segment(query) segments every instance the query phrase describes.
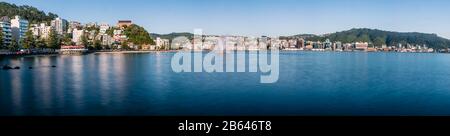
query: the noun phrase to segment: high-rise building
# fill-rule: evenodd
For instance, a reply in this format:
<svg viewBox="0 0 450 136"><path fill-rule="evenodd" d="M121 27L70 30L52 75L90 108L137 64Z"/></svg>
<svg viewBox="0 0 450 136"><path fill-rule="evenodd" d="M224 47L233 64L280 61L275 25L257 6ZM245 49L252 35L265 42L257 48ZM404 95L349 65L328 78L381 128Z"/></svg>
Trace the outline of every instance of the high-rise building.
<svg viewBox="0 0 450 136"><path fill-rule="evenodd" d="M19 16L15 16L15 18L13 19L11 19L11 26L12 34L12 38L18 42L25 37L25 34L28 30L28 21L24 19L23 19Z"/></svg>
<svg viewBox="0 0 450 136"><path fill-rule="evenodd" d="M3 34L3 45L0 45L1 46L6 46L10 44L12 39L11 25L9 17L5 16L0 18L0 23L1 31Z"/></svg>
<svg viewBox="0 0 450 136"><path fill-rule="evenodd" d="M67 28L68 24L67 20L63 19L58 17L51 21L51 25L55 30L58 35L62 35L66 33L67 32Z"/></svg>

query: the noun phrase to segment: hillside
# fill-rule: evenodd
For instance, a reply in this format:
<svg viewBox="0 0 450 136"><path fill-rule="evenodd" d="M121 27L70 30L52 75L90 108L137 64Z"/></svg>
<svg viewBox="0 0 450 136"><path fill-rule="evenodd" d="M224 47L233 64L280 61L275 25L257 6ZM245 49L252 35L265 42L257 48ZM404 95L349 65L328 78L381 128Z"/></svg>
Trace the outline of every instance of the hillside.
<svg viewBox="0 0 450 136"><path fill-rule="evenodd" d="M12 18L16 15L18 15L26 19L31 23L48 22L57 17L59 16L53 13L48 13L48 14L34 7L25 5L21 6L18 6L14 4L10 4L5 2L0 2L0 16L7 16L11 18Z"/></svg>
<svg viewBox="0 0 450 136"><path fill-rule="evenodd" d="M450 40L440 37L435 34L431 34L412 32L396 32L386 31L374 29L369 29L363 28L361 29L353 29L346 31L338 32L324 35L320 36L314 36L305 38L305 40L316 41L323 41L329 39L332 41L340 41L345 43L358 42L367 42L371 43L375 46L379 47L384 44L388 46L395 46L400 43L404 45L408 43L415 45L426 45L429 47L437 49L448 48L450 47ZM291 36L294 37L296 36Z"/></svg>

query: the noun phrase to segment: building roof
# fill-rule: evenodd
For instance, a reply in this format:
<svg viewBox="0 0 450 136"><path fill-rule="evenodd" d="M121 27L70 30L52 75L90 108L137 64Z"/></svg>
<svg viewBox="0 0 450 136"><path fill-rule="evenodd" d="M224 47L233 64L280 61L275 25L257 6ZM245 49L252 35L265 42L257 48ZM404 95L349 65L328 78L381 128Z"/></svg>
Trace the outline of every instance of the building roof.
<svg viewBox="0 0 450 136"><path fill-rule="evenodd" d="M131 23L133 21L129 20L120 20L117 22L122 23Z"/></svg>

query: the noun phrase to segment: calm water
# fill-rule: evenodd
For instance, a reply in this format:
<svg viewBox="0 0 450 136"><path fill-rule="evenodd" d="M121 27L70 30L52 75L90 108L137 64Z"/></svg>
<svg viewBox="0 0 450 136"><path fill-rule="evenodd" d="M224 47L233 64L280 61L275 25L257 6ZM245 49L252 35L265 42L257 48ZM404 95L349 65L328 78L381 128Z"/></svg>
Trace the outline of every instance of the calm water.
<svg viewBox="0 0 450 136"><path fill-rule="evenodd" d="M52 56L9 58L0 58L0 65L7 64L14 66L22 66L20 70L0 70L0 115L159 115L450 115L450 54L362 53L302 52L280 52L280 77L278 82L274 84L259 84L260 73L173 73L170 64L173 53L127 54L94 54L82 56ZM36 67L29 71L28 66ZM55 64L56 68L48 67Z"/></svg>

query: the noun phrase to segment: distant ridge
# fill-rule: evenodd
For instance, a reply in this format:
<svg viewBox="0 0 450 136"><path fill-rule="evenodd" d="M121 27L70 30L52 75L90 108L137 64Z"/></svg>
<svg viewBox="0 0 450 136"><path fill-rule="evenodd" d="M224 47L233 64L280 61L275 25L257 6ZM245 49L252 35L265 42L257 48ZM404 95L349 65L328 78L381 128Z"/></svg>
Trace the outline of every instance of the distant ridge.
<svg viewBox="0 0 450 136"><path fill-rule="evenodd" d="M156 37L159 37L163 39L167 39L171 40L175 38L180 36L184 36L188 38L189 39L193 39L193 35L192 33L184 32L180 32L178 33L162 34L150 33L152 34L150 34L153 39L156 39Z"/></svg>
<svg viewBox="0 0 450 136"><path fill-rule="evenodd" d="M361 42L368 42L372 45L377 47L381 47L382 45L393 46L400 44L407 45L405 44L420 45L426 45L429 47L437 49L450 48L450 40L439 36L435 34L431 34L414 32L397 32L380 30L376 29L360 28L355 28L350 30L333 33L321 35L301 35L287 36L283 38L289 38L300 37L306 40L311 41L324 41L329 38L332 41L339 41L344 43Z"/></svg>

